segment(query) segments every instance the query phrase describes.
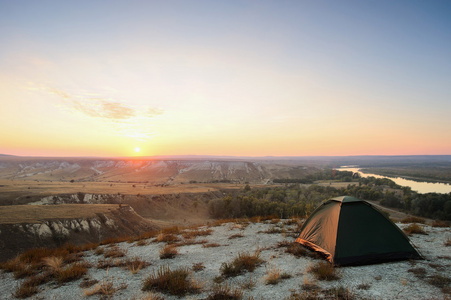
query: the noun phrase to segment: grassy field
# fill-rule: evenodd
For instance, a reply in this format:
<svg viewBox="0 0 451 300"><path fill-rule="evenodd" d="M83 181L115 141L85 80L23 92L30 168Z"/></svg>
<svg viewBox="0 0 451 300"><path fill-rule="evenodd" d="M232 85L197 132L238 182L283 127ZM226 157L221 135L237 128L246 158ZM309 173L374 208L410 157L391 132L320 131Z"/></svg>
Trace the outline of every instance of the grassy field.
<svg viewBox="0 0 451 300"><path fill-rule="evenodd" d="M54 195L59 194L75 193L80 192L98 194L115 194L119 193L124 194L163 194L186 193L199 193L211 191L215 191L221 189L234 189L241 188L245 185L229 184L203 184L199 183L193 184L179 184L175 185L159 186L143 183L121 183L99 182L65 182L58 181L50 182L26 180L12 180L0 179L0 193L13 193L20 192L26 194Z"/></svg>
<svg viewBox="0 0 451 300"><path fill-rule="evenodd" d="M0 224L34 223L42 223L42 220L57 219L72 219L93 217L98 213L105 213L118 208L118 204L85 204L81 205L77 204L65 204L63 205L48 205L44 206L38 205L24 205L4 206L0 206Z"/></svg>

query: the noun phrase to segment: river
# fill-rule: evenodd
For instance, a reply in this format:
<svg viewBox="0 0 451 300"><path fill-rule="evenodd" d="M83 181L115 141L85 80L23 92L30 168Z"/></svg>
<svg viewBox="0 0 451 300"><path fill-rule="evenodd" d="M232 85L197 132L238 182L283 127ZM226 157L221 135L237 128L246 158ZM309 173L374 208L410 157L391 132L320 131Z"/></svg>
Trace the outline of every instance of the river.
<svg viewBox="0 0 451 300"><path fill-rule="evenodd" d="M351 171L355 173L359 173L363 177L368 177L372 176L376 178L386 178L390 179L400 186L406 186L411 187L412 190L421 193L429 193L433 192L438 193L451 193L451 185L446 183L426 182L419 182L398 177L391 177L383 176L375 174L367 173L362 173L357 166L343 166L335 169L341 171Z"/></svg>

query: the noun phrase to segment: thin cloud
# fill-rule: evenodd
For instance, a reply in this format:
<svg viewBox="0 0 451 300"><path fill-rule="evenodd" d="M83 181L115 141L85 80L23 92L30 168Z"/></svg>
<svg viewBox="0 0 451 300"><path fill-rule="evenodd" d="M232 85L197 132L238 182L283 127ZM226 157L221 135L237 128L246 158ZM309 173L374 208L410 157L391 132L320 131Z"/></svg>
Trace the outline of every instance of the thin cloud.
<svg viewBox="0 0 451 300"><path fill-rule="evenodd" d="M97 94L90 94L86 93L78 95L74 95L58 89L38 85L29 89L32 90L40 90L58 96L62 101L65 107L74 112L77 112L89 117L101 119L112 124L112 128L117 135L131 137L141 141L144 141L157 134L152 129L150 122L153 117L163 114L165 112L160 109L146 106L141 108L131 107L121 103L104 98Z"/></svg>

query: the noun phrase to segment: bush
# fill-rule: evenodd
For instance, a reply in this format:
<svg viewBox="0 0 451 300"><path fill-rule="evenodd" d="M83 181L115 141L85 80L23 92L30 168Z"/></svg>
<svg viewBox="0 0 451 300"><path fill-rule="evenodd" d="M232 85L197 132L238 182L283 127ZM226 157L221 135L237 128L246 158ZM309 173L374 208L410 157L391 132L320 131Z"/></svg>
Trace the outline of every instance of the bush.
<svg viewBox="0 0 451 300"><path fill-rule="evenodd" d="M161 266L157 272L151 275L145 279L142 290L145 291L150 291L154 290L178 296L184 296L187 294L198 293L201 287L193 281L187 279L191 272L186 268L181 268L174 270L170 270L169 266Z"/></svg>

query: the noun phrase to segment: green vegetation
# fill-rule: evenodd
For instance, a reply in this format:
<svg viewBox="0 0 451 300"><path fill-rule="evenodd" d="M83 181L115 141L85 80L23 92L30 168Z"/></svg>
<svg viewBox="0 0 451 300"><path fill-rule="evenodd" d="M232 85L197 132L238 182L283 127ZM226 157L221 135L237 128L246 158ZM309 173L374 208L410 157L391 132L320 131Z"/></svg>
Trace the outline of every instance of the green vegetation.
<svg viewBox="0 0 451 300"><path fill-rule="evenodd" d="M222 198L211 200L209 204L209 212L212 217L224 219L229 218L250 218L258 216L276 216L280 218L289 218L293 216L306 217L323 201L337 196L346 195L353 196L365 200L374 200L385 206L400 209L410 214L418 216L442 220L451 220L451 194L442 194L434 193L420 194L413 191L408 187L401 187L389 179L382 179L373 177L361 178L347 171L325 170L315 174L307 175L305 179L278 179L273 182L285 182L285 186L275 187L244 189L237 191L231 191ZM304 182L305 180L312 182L318 180L328 180L324 185L314 184L306 186L292 182ZM335 187L331 185L336 182L351 182L345 187Z"/></svg>

